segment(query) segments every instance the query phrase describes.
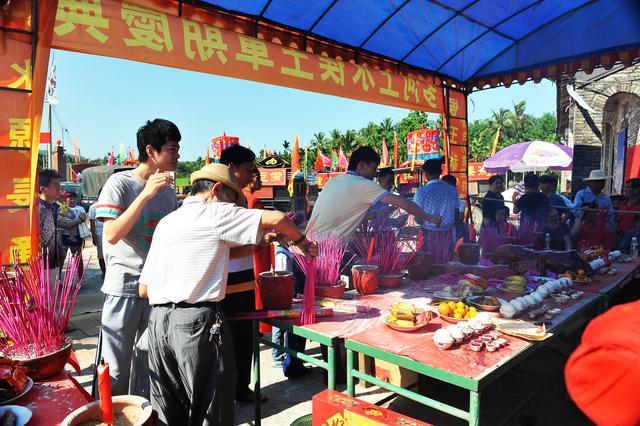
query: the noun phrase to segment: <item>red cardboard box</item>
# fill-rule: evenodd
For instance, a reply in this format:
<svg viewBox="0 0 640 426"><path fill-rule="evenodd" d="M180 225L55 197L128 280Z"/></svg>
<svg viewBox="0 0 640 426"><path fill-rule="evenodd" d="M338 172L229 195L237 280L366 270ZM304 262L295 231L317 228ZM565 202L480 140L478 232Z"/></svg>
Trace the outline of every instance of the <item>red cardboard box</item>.
<svg viewBox="0 0 640 426"><path fill-rule="evenodd" d="M429 426L429 424L414 419L394 412L388 409L377 406L339 392L327 389L313 396L312 403L312 426L373 426L386 425L409 426Z"/></svg>

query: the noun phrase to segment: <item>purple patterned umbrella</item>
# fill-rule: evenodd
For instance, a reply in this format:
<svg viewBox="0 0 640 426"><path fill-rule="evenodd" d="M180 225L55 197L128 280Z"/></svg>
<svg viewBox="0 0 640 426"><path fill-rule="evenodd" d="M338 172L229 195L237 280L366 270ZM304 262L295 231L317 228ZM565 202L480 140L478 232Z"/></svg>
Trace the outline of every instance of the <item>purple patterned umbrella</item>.
<svg viewBox="0 0 640 426"><path fill-rule="evenodd" d="M573 155L573 149L563 145L542 141L529 141L508 146L499 151L489 158L484 163L484 168L487 172L494 173L504 173L508 170L515 172L544 171L548 169L555 170L571 170Z"/></svg>

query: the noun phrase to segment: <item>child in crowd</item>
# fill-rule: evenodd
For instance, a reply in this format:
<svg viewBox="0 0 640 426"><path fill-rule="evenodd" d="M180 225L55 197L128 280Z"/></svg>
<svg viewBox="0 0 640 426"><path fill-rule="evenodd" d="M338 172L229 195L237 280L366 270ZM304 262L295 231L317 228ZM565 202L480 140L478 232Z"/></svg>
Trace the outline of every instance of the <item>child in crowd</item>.
<svg viewBox="0 0 640 426"><path fill-rule="evenodd" d="M79 232L79 223L71 226L62 228L62 237L61 241L62 245L62 249L61 254L63 259L67 257L67 253L70 249L72 255L79 254L80 256L80 261L78 264L78 276L82 276L83 270L83 264L81 256L82 252L82 248L84 241ZM77 205L78 199L77 193L73 192L69 192L66 201L66 210L63 215L70 221L75 221L69 223L76 223L79 218L83 223L87 217L83 207Z"/></svg>

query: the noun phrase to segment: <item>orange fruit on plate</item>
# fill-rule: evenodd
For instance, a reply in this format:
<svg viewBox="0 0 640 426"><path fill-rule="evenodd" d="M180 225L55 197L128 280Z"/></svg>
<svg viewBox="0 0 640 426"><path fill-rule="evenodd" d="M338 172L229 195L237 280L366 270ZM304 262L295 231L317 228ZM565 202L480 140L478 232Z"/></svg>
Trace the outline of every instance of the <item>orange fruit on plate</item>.
<svg viewBox="0 0 640 426"><path fill-rule="evenodd" d="M443 302L438 305L438 312L442 315L447 316L453 311L447 302Z"/></svg>

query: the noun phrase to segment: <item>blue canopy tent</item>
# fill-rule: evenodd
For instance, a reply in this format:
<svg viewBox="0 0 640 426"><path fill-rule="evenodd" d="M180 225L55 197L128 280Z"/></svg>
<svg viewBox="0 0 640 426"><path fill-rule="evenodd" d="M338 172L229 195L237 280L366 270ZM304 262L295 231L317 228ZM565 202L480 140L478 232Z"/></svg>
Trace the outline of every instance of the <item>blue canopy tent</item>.
<svg viewBox="0 0 640 426"><path fill-rule="evenodd" d="M266 29L301 35L307 40L324 42L358 54L366 54L418 69L439 74L450 83L461 82L469 89L502 84L508 86L514 81L539 80L544 77L556 78L562 73L572 74L579 70L591 71L596 66L610 67L616 62L630 63L640 56L640 3L636 0L321 0L310 1L290 0L200 0L195 4L252 21L255 25L256 35Z"/></svg>

